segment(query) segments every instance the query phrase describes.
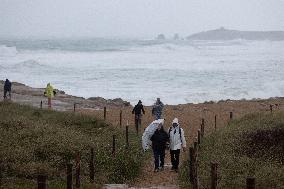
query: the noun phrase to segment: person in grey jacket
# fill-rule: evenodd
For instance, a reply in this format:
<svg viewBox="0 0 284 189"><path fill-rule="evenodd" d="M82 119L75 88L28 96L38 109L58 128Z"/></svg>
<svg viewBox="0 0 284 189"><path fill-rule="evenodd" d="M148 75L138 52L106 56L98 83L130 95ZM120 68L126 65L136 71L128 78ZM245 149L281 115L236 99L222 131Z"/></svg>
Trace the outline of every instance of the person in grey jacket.
<svg viewBox="0 0 284 189"><path fill-rule="evenodd" d="M175 170L176 172L178 171L179 161L180 151L182 147L184 152L186 149L186 141L184 135L184 131L180 126L177 118L174 118L173 123L172 121L172 126L170 127L168 132L170 144L170 150L172 167L171 170Z"/></svg>
<svg viewBox="0 0 284 189"><path fill-rule="evenodd" d="M157 100L153 106L152 113L152 114L155 118L157 121L157 119L161 119L162 115L162 110L163 112L164 105L160 100L160 98L157 98Z"/></svg>

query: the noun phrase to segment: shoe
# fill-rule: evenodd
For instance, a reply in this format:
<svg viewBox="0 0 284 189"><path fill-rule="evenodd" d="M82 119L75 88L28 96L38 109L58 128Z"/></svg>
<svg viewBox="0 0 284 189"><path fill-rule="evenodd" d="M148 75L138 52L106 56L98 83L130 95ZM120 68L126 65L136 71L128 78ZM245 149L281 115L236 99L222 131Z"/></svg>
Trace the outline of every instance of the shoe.
<svg viewBox="0 0 284 189"><path fill-rule="evenodd" d="M164 167L160 167L159 170L162 171L164 170Z"/></svg>
<svg viewBox="0 0 284 189"><path fill-rule="evenodd" d="M155 169L154 172L159 172L159 169Z"/></svg>

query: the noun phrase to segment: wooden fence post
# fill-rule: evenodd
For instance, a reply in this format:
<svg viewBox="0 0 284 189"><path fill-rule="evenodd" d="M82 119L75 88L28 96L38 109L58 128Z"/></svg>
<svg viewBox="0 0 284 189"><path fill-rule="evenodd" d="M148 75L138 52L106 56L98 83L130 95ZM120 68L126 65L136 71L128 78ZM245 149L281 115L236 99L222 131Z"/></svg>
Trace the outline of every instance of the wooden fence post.
<svg viewBox="0 0 284 189"><path fill-rule="evenodd" d="M255 178L253 177L248 177L246 180L246 188L249 189L255 189Z"/></svg>
<svg viewBox="0 0 284 189"><path fill-rule="evenodd" d="M44 108L43 107L43 102L41 100L40 105L40 109Z"/></svg>
<svg viewBox="0 0 284 189"><path fill-rule="evenodd" d="M121 128L122 125L122 110L120 110L120 119L119 124Z"/></svg>
<svg viewBox="0 0 284 189"><path fill-rule="evenodd" d="M198 177L197 166L197 149L194 153L193 169L193 189L199 189Z"/></svg>
<svg viewBox="0 0 284 189"><path fill-rule="evenodd" d="M197 140L198 146L201 142L201 132L202 131L198 130L198 134L197 137L198 135Z"/></svg>
<svg viewBox="0 0 284 189"><path fill-rule="evenodd" d="M128 129L129 131L129 127L127 124L126 129L126 148L130 147L129 146L129 134Z"/></svg>
<svg viewBox="0 0 284 189"><path fill-rule="evenodd" d="M215 122L214 126L216 131L217 127L217 115L215 115L214 119L215 117L215 121L214 124Z"/></svg>
<svg viewBox="0 0 284 189"><path fill-rule="evenodd" d="M90 165L90 182L93 183L94 181L94 148L91 148L91 152L90 163L89 167Z"/></svg>
<svg viewBox="0 0 284 189"><path fill-rule="evenodd" d="M74 166L70 163L68 163L67 166L67 189L72 189L72 185L73 183L72 178L73 180L72 166Z"/></svg>
<svg viewBox="0 0 284 189"><path fill-rule="evenodd" d="M196 174L194 177L193 185L193 189L199 189L198 180L198 178Z"/></svg>
<svg viewBox="0 0 284 189"><path fill-rule="evenodd" d="M270 111L272 114L273 110L273 105L270 104Z"/></svg>
<svg viewBox="0 0 284 189"><path fill-rule="evenodd" d="M76 103L74 103L73 111L76 112Z"/></svg>
<svg viewBox="0 0 284 189"><path fill-rule="evenodd" d="M76 185L75 184L76 188L80 188L80 183L81 185L80 178L80 162L81 156L80 158L80 153L78 153L76 159L76 173L75 171Z"/></svg>
<svg viewBox="0 0 284 189"><path fill-rule="evenodd" d="M193 183L193 174L194 176L193 171L194 169L193 168L194 164L193 166L194 162L194 149L195 148L191 147L189 149L189 178L191 183Z"/></svg>
<svg viewBox="0 0 284 189"><path fill-rule="evenodd" d="M233 112L230 112L230 122L233 118Z"/></svg>
<svg viewBox="0 0 284 189"><path fill-rule="evenodd" d="M213 162L211 162L211 189L217 189L217 185L218 177L217 172L218 164Z"/></svg>
<svg viewBox="0 0 284 189"><path fill-rule="evenodd" d="M116 136L114 134L113 136L113 140L112 151L112 155L115 156L116 149L116 145L115 142L116 144L115 140Z"/></svg>
<svg viewBox="0 0 284 189"><path fill-rule="evenodd" d="M196 152L198 147L198 142L196 140L194 143L194 152Z"/></svg>
<svg viewBox="0 0 284 189"><path fill-rule="evenodd" d="M2 165L0 160L0 189L2 188Z"/></svg>
<svg viewBox="0 0 284 189"><path fill-rule="evenodd" d="M200 128L201 132L201 137L204 137L204 131L205 133L204 129L205 125L203 124L201 124L201 130Z"/></svg>
<svg viewBox="0 0 284 189"><path fill-rule="evenodd" d="M106 120L106 107L104 107L104 120Z"/></svg>
<svg viewBox="0 0 284 189"><path fill-rule="evenodd" d="M191 164L192 162L192 167L190 168L192 171L192 185L193 189L198 189L199 185L198 187L198 182L197 167L197 162L198 146L198 141L196 141L195 140L193 149L191 153L193 154L191 160L192 158ZM200 134L200 129L199 132Z"/></svg>
<svg viewBox="0 0 284 189"><path fill-rule="evenodd" d="M46 183L47 179L47 176L45 175L38 175L37 177L38 189L47 189L47 181Z"/></svg>

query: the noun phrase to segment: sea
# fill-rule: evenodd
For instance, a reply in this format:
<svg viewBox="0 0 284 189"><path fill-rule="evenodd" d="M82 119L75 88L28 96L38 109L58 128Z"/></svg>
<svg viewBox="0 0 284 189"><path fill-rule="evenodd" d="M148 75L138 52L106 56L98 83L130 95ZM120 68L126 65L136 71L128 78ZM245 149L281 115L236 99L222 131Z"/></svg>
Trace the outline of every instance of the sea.
<svg viewBox="0 0 284 189"><path fill-rule="evenodd" d="M44 87L50 82L56 88L64 91L68 94L86 98L99 96L107 99L122 98L134 105L141 99L144 105L152 105L158 96L164 104L171 104L200 103L206 101L216 101L224 99L245 99L279 97L284 97L284 41L249 41L240 39L228 41L204 41L133 39L115 39L94 38L90 39L0 39L0 80L8 78L12 81L20 82L32 87Z"/></svg>

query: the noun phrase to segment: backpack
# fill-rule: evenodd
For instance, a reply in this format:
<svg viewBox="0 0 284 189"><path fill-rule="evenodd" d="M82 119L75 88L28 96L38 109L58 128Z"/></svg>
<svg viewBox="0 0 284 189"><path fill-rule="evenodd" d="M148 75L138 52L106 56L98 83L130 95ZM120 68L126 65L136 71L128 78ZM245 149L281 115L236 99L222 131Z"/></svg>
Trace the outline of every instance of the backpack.
<svg viewBox="0 0 284 189"><path fill-rule="evenodd" d="M181 132L181 128L179 126L179 132L181 143L182 141ZM170 132L172 131L172 127L170 127L169 132L168 136L169 134L169 139L170 137Z"/></svg>

